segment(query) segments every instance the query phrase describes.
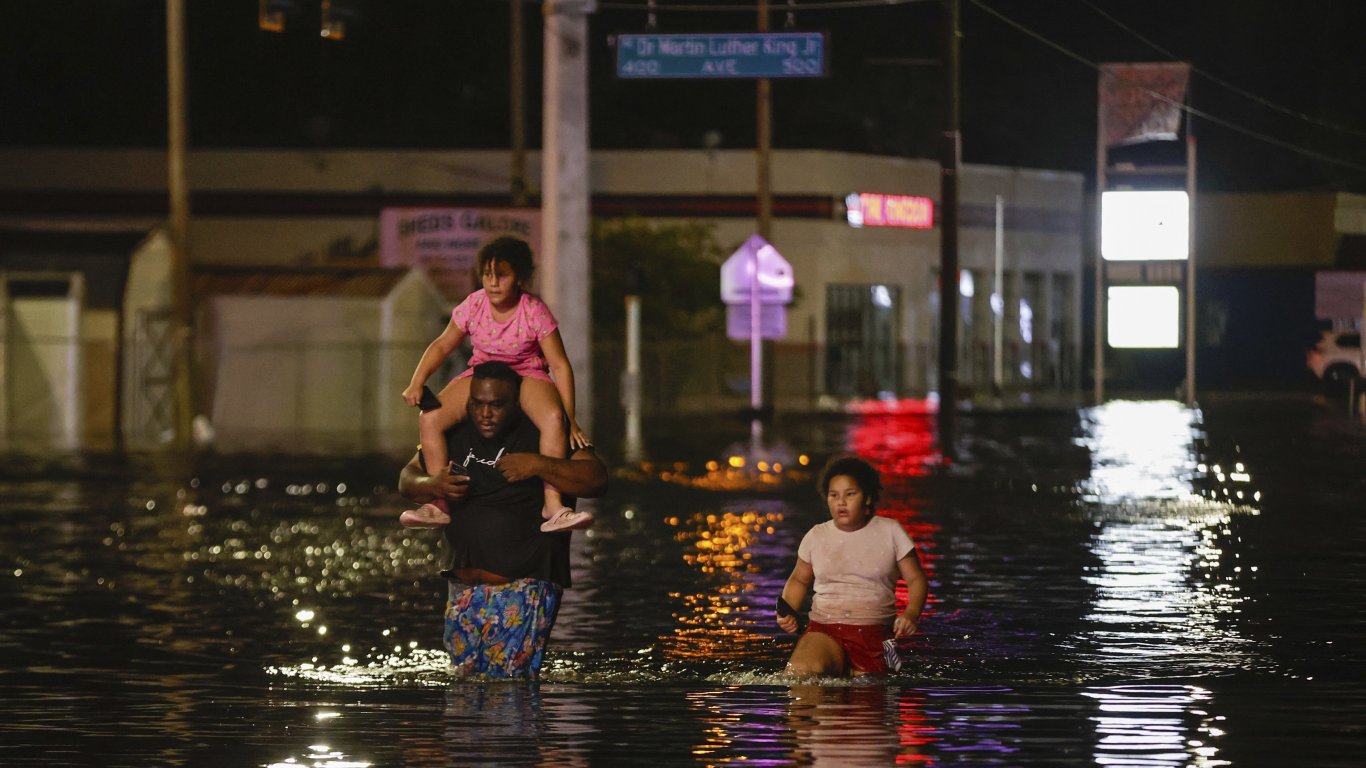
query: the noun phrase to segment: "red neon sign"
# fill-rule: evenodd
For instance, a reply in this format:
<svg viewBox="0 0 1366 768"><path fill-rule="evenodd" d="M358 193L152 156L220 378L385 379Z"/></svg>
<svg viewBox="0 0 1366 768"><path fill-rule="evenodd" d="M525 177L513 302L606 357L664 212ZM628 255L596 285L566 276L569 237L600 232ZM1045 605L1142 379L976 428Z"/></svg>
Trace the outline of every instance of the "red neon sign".
<svg viewBox="0 0 1366 768"><path fill-rule="evenodd" d="M850 224L857 227L866 226L928 229L933 227L933 202L931 198L915 196L874 193L852 193L846 198L847 218Z"/></svg>

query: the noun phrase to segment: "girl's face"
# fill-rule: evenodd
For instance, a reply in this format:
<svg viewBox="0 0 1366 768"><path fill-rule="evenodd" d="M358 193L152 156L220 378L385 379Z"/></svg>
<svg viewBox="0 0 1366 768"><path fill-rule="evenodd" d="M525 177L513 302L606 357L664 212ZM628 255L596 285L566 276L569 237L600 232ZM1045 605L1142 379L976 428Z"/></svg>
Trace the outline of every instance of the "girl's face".
<svg viewBox="0 0 1366 768"><path fill-rule="evenodd" d="M837 528L842 531L855 531L861 529L872 516L871 504L852 476L838 475L830 479L826 497L827 507Z"/></svg>
<svg viewBox="0 0 1366 768"><path fill-rule="evenodd" d="M486 265L481 275L481 282L489 301L500 308L512 305L520 295L520 287L517 281L516 276L511 266L505 262L494 260Z"/></svg>

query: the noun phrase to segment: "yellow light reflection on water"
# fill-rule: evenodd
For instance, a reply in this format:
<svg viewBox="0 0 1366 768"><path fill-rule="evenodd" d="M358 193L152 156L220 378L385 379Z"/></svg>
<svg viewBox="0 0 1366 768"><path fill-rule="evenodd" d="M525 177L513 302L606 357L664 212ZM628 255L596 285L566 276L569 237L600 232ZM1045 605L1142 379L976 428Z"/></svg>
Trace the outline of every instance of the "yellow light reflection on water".
<svg viewBox="0 0 1366 768"><path fill-rule="evenodd" d="M665 656L672 659L741 659L751 655L755 645L767 645L772 640L767 636L751 631L742 620L749 609L741 596L754 586L747 577L757 569L752 562L752 547L764 536L772 535L775 526L783 520L782 512L745 509L707 513L697 512L681 523L682 529L676 535L677 540L693 545L683 556L685 562L703 573L722 578L713 591L688 594L674 593L670 596L680 601L681 609L676 615L678 625L671 636L661 638L660 647Z"/></svg>
<svg viewBox="0 0 1366 768"><path fill-rule="evenodd" d="M645 481L654 480L706 490L731 492L740 491L773 491L810 481L811 474L806 468L811 460L805 455L797 457L796 470L775 459L753 460L741 455L730 455L724 460L708 460L696 468L685 462L676 462L663 466L650 462L643 462L638 465L619 469L617 475L631 479Z"/></svg>

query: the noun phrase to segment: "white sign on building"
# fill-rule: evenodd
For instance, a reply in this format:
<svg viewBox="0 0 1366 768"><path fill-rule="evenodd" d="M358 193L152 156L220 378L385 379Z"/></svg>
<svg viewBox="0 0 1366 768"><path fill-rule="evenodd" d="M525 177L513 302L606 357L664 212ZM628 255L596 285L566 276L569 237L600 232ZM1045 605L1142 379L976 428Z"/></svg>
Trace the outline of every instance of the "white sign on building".
<svg viewBox="0 0 1366 768"><path fill-rule="evenodd" d="M538 259L540 252L540 211L535 209L513 208L385 208L381 211L379 229L380 261L385 266L414 266L422 269L448 300L457 301L480 286L473 271L478 250L486 243L501 236L508 235L527 240Z"/></svg>

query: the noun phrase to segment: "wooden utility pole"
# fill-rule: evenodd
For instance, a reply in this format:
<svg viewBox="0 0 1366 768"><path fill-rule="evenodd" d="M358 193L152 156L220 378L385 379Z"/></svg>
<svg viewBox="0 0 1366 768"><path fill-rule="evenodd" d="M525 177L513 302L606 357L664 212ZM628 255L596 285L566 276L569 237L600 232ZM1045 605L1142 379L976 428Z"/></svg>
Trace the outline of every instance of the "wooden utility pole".
<svg viewBox="0 0 1366 768"><path fill-rule="evenodd" d="M184 0L167 0L168 144L169 235L171 243L172 359L176 446L183 448L191 446L194 411L191 370L193 341L188 260L188 230L190 206L185 157L188 139L185 73L185 27Z"/></svg>
<svg viewBox="0 0 1366 768"><path fill-rule="evenodd" d="M758 215L756 225L757 233L766 240L771 240L772 199L770 166L772 133L771 126L771 81L767 78L759 78L756 82L756 188ZM769 9L767 0L759 0L757 26L760 34L769 30Z"/></svg>
<svg viewBox="0 0 1366 768"><path fill-rule="evenodd" d="M945 37L944 86L946 103L941 162L940 232L941 238L938 438L941 455L950 460L956 458L956 429L958 317L959 313L958 261L958 184L961 148L959 121L959 0L945 0Z"/></svg>
<svg viewBox="0 0 1366 768"><path fill-rule="evenodd" d="M525 114L524 10L522 0L510 0L510 90L511 200L513 207L524 207L527 203Z"/></svg>

